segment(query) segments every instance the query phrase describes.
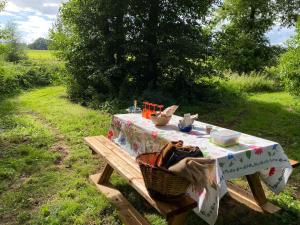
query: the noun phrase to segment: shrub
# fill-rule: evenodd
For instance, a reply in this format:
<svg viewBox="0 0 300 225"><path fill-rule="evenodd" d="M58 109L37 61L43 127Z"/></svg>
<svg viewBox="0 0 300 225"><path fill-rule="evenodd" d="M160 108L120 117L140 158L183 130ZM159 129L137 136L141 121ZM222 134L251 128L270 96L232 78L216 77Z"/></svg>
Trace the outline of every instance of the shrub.
<svg viewBox="0 0 300 225"><path fill-rule="evenodd" d="M6 69L2 67L0 67L0 98L12 94L16 93L18 90L18 80L15 78L17 77L11 76L10 72L12 71Z"/></svg>
<svg viewBox="0 0 300 225"><path fill-rule="evenodd" d="M6 96L14 94L18 92L23 89L27 89L36 87L40 86L55 85L60 84L65 82L68 78L67 74L63 65L57 64L48 64L34 63L30 61L24 61L17 64L7 63L3 64L0 68L0 98Z"/></svg>
<svg viewBox="0 0 300 225"><path fill-rule="evenodd" d="M278 68L283 81L287 90L292 94L296 95L300 95L300 18L299 16L298 21L298 22L296 26L296 35L289 41L288 45L289 47L287 51L281 56L280 61Z"/></svg>
<svg viewBox="0 0 300 225"><path fill-rule="evenodd" d="M289 46L288 51L281 56L280 61L278 68L279 68L280 74L284 82L286 89L292 94L296 95L300 95L300 19L298 20L296 31L296 36L289 42Z"/></svg>
<svg viewBox="0 0 300 225"><path fill-rule="evenodd" d="M286 89L292 94L296 95L300 95L300 48L298 49L294 49L290 50L281 57L279 68L280 68L280 73L284 82Z"/></svg>

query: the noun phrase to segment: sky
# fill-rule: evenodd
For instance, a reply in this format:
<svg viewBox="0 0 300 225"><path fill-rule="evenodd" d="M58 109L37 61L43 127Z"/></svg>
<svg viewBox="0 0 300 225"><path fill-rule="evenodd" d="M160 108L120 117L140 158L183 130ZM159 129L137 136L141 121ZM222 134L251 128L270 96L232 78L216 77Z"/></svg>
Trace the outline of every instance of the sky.
<svg viewBox="0 0 300 225"><path fill-rule="evenodd" d="M60 6L64 0L9 0L4 11L0 13L0 26L4 26L8 22L12 21L16 23L20 32L22 37L22 41L26 43L32 43L36 39L40 37L47 38L48 32L57 18L58 11ZM281 28L276 24L266 35L274 46L276 44L284 45L285 41L295 34L295 28Z"/></svg>

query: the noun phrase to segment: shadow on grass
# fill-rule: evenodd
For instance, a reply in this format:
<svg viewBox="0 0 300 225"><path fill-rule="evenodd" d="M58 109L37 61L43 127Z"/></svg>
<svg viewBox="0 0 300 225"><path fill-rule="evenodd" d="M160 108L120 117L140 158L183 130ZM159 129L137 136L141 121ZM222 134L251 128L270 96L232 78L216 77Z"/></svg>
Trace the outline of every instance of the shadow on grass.
<svg viewBox="0 0 300 225"><path fill-rule="evenodd" d="M199 121L207 122L219 126L235 130L252 135L277 142L281 145L290 159L300 161L300 156L299 152L300 148L300 105L288 105L284 102L281 104L273 102L269 102L254 100L245 100L245 101L230 105L222 105L199 103L199 105L189 106L182 106L179 112L180 116L187 112L194 113L199 113ZM300 169L299 167L294 170L289 182L296 187L297 196L300 200Z"/></svg>

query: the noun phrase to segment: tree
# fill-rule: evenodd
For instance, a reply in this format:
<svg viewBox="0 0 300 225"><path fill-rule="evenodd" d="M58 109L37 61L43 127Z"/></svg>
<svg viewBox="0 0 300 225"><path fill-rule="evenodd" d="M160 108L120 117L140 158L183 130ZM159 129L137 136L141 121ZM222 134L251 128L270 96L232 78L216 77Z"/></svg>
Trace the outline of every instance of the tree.
<svg viewBox="0 0 300 225"><path fill-rule="evenodd" d="M1 40L3 41L5 39L6 35L4 30L2 29L0 29L0 42ZM5 51L5 47L1 42L0 45L0 57ZM0 13L5 7L6 1L0 1Z"/></svg>
<svg viewBox="0 0 300 225"><path fill-rule="evenodd" d="M55 47L59 49L60 54L67 62L67 67L72 76L71 95L76 98L91 99L126 98L132 95L139 96L146 90L160 91L176 97L184 95L192 95L192 92L199 89L194 88L196 78L209 75L209 67L204 63L210 51L210 37L204 28L210 7L216 2L208 0L200 1L189 0L185 1L177 0L172 1L162 0L147 1L143 0L72 0L62 5L59 21L51 33L51 38Z"/></svg>
<svg viewBox="0 0 300 225"><path fill-rule="evenodd" d="M216 64L221 69L230 69L237 72L249 72L255 70L261 70L266 66L270 66L274 61L274 55L278 52L276 47L271 46L268 39L265 36L266 32L274 25L275 21L280 21L286 25L292 25L294 22L294 17L299 11L299 1L295 0L239 0L225 0L223 4L216 13L215 22L217 30L214 39L215 40L214 44ZM286 3L285 7L282 6Z"/></svg>
<svg viewBox="0 0 300 225"><path fill-rule="evenodd" d="M296 24L298 16L300 15L300 1L298 0L276 0L275 3L275 11L277 16L277 20L281 22L282 25L289 26L293 26Z"/></svg>
<svg viewBox="0 0 300 225"><path fill-rule="evenodd" d="M40 50L48 50L48 48L49 40L48 40L44 38L41 37L37 39L32 43L27 46L31 49Z"/></svg>
<svg viewBox="0 0 300 225"><path fill-rule="evenodd" d="M288 51L281 56L280 58L279 69L281 77L282 77L286 87L289 92L295 95L300 95L300 17L296 26L296 35L289 41L288 46Z"/></svg>
<svg viewBox="0 0 300 225"><path fill-rule="evenodd" d="M5 55L5 59L10 62L17 62L21 60L26 58L25 52L24 50L24 46L21 42L20 44L20 37L17 28L16 24L12 23L8 23L5 28L6 37L5 40L5 46L6 50Z"/></svg>
<svg viewBox="0 0 300 225"><path fill-rule="evenodd" d="M6 2L6 0L1 0L0 3L0 11L1 11L5 8Z"/></svg>

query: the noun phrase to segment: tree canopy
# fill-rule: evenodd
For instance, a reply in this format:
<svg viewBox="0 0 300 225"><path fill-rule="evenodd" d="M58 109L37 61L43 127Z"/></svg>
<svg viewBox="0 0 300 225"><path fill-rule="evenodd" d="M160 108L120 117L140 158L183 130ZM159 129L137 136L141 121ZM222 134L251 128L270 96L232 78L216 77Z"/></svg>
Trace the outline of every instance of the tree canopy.
<svg viewBox="0 0 300 225"><path fill-rule="evenodd" d="M54 41L55 47L61 50L62 56L68 61L67 65L73 77L73 86L79 89L73 88L73 97L80 96L88 98L96 95L100 99L110 97L125 97L131 95L139 95L148 90L158 90L177 97L183 94L189 95L194 90L198 90L192 87L196 78L210 74L208 66L204 63L210 52L210 38L205 26L211 7L216 1L205 0L200 2L191 0L185 1L178 0L170 1L155 0L151 1L142 0L116 0L112 1L104 0L72 0L63 5L59 21L51 36Z"/></svg>
<svg viewBox="0 0 300 225"><path fill-rule="evenodd" d="M24 45L20 42L20 36L19 32L15 23L8 23L4 29L3 33L5 34L4 37L4 43L2 47L5 58L5 60L9 61L10 62L17 62L21 60L26 58L26 57L24 49Z"/></svg>
<svg viewBox="0 0 300 225"><path fill-rule="evenodd" d="M278 48L271 46L266 36L266 32L269 31L276 22L285 25L291 25L295 23L297 14L300 8L299 1L295 0L275 0L224 0L222 6L217 10L214 23L217 30L215 34L215 52L218 68L223 69L230 69L237 72L246 72L262 70L265 66L271 66L274 62L274 56L278 55Z"/></svg>
<svg viewBox="0 0 300 225"><path fill-rule="evenodd" d="M61 7L59 17L50 35L52 42L51 47L58 50L58 54L66 61L67 68L71 75L69 90L70 96L77 101L87 102L96 100L100 102L111 99L126 99L145 95L152 96L159 92L161 97L188 99L197 99L204 93L202 84L210 85L206 78L228 69L240 73L249 73L253 71L262 71L267 67L275 65L282 50L279 46L271 46L269 41L265 35L276 22L286 26L292 26L295 22L297 13L299 13L299 0L205 0L201 1L189 0L184 1L180 0L169 1L165 0L70 0Z"/></svg>
<svg viewBox="0 0 300 225"><path fill-rule="evenodd" d="M48 40L44 38L41 37L37 39L32 43L27 46L31 49L40 50L48 50L48 48L49 40Z"/></svg>

